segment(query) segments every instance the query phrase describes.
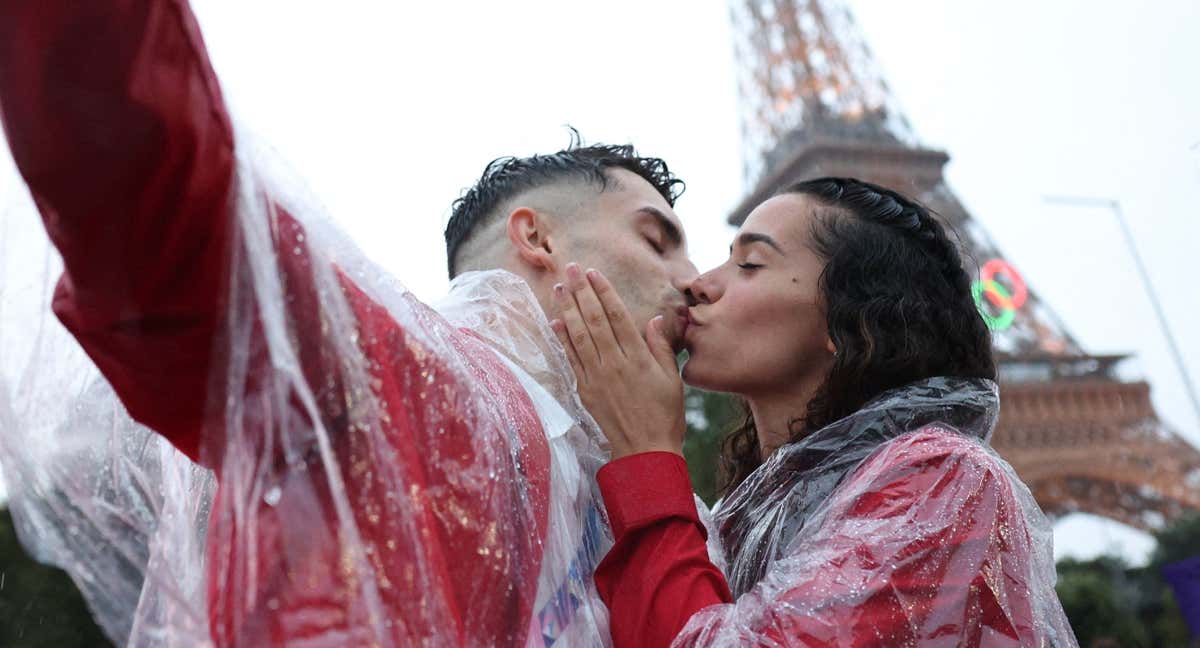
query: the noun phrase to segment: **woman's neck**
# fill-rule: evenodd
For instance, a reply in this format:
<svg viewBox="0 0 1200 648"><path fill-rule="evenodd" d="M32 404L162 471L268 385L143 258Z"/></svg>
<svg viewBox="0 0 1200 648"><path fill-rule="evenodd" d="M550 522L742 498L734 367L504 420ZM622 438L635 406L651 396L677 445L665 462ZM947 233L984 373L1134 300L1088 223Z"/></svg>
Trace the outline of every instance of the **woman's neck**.
<svg viewBox="0 0 1200 648"><path fill-rule="evenodd" d="M747 395L746 399L753 418L763 461L778 448L790 441L794 422L803 419L807 412L808 404L825 379L825 372L814 372L814 375L793 383L787 391Z"/></svg>

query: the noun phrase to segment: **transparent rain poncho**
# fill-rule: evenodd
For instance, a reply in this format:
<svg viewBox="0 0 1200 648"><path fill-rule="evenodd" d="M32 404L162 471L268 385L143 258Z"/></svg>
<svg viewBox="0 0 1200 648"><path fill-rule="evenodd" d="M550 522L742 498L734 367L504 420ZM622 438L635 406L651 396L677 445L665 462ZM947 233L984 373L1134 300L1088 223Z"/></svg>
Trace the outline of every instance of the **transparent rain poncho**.
<svg viewBox="0 0 1200 648"><path fill-rule="evenodd" d="M715 508L715 523L729 561L727 575L735 602L707 607L695 614L673 644L682 646L969 645L1076 646L1075 639L1054 590L1055 575L1050 524L1011 467L986 445L999 413L998 391L991 381L935 378L884 393L855 413L795 443L781 447Z"/></svg>
<svg viewBox="0 0 1200 648"><path fill-rule="evenodd" d="M39 559L64 567L81 587L97 620L117 643L140 646L451 646L607 645L607 613L595 594L591 571L613 541L594 486L594 471L606 460L599 431L578 401L569 364L526 284L500 271L461 277L438 314L365 259L265 152L232 128L186 2L77 3L52 0L13 6L0 28L0 108L8 143L34 203L7 206L4 217L0 395L0 460L22 543ZM62 260L45 244L47 230Z"/></svg>

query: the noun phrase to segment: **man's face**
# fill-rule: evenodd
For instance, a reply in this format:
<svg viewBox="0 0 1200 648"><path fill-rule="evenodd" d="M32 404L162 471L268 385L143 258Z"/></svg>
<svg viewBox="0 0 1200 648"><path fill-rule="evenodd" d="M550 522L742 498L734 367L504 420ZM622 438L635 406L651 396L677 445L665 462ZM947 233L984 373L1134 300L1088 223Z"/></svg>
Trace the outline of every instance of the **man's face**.
<svg viewBox="0 0 1200 648"><path fill-rule="evenodd" d="M559 260L559 281L565 281L564 264L573 261L585 269L594 268L602 272L617 289L641 331L654 316L664 315L664 333L680 349L687 316L684 292L698 273L687 255L686 241L681 224L671 207L653 186L635 173L622 169L608 170L612 183L562 229L558 238L559 247L553 255Z"/></svg>

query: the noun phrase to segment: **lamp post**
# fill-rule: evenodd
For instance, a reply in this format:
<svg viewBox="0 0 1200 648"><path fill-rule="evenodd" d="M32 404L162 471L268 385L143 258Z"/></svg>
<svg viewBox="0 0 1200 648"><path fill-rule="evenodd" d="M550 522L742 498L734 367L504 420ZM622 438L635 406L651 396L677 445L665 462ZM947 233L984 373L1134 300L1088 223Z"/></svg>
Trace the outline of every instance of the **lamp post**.
<svg viewBox="0 0 1200 648"><path fill-rule="evenodd" d="M1200 423L1200 399L1190 376L1157 295L1151 282L1145 266L1118 200L1104 198L1076 196L1043 196L1046 203L1077 207L1106 208L1112 211L1120 227L1131 256L1134 262L1156 315L1192 405L1198 425Z"/></svg>

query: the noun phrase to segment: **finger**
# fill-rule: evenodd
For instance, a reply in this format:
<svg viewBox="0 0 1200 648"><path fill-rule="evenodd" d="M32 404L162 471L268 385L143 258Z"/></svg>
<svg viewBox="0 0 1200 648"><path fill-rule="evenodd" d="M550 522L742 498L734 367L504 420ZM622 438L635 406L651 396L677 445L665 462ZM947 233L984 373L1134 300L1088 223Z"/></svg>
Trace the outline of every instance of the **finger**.
<svg viewBox="0 0 1200 648"><path fill-rule="evenodd" d="M655 361L666 371L670 373L677 373L676 355L670 342L663 333L664 317L660 315L652 319L646 326L645 340Z"/></svg>
<svg viewBox="0 0 1200 648"><path fill-rule="evenodd" d="M626 306L613 286L601 272L590 268L586 275L606 315L616 342L627 356L642 344L642 338L631 317Z"/></svg>
<svg viewBox="0 0 1200 648"><path fill-rule="evenodd" d="M562 284L555 284L554 289L554 294L560 310L560 319L565 326L567 335L577 357L585 371L598 367L600 363L599 355L590 333L580 314L574 295Z"/></svg>
<svg viewBox="0 0 1200 648"><path fill-rule="evenodd" d="M577 264L572 263L567 266L568 287L573 293L582 318L595 345L602 362L605 358L614 359L622 355L622 350L617 341L605 310L601 304L591 284Z"/></svg>
<svg viewBox="0 0 1200 648"><path fill-rule="evenodd" d="M572 370L576 377L579 384L586 384L586 380L587 376L582 365L579 361L578 357L564 323L560 319L556 319L550 322L550 326L562 345Z"/></svg>

